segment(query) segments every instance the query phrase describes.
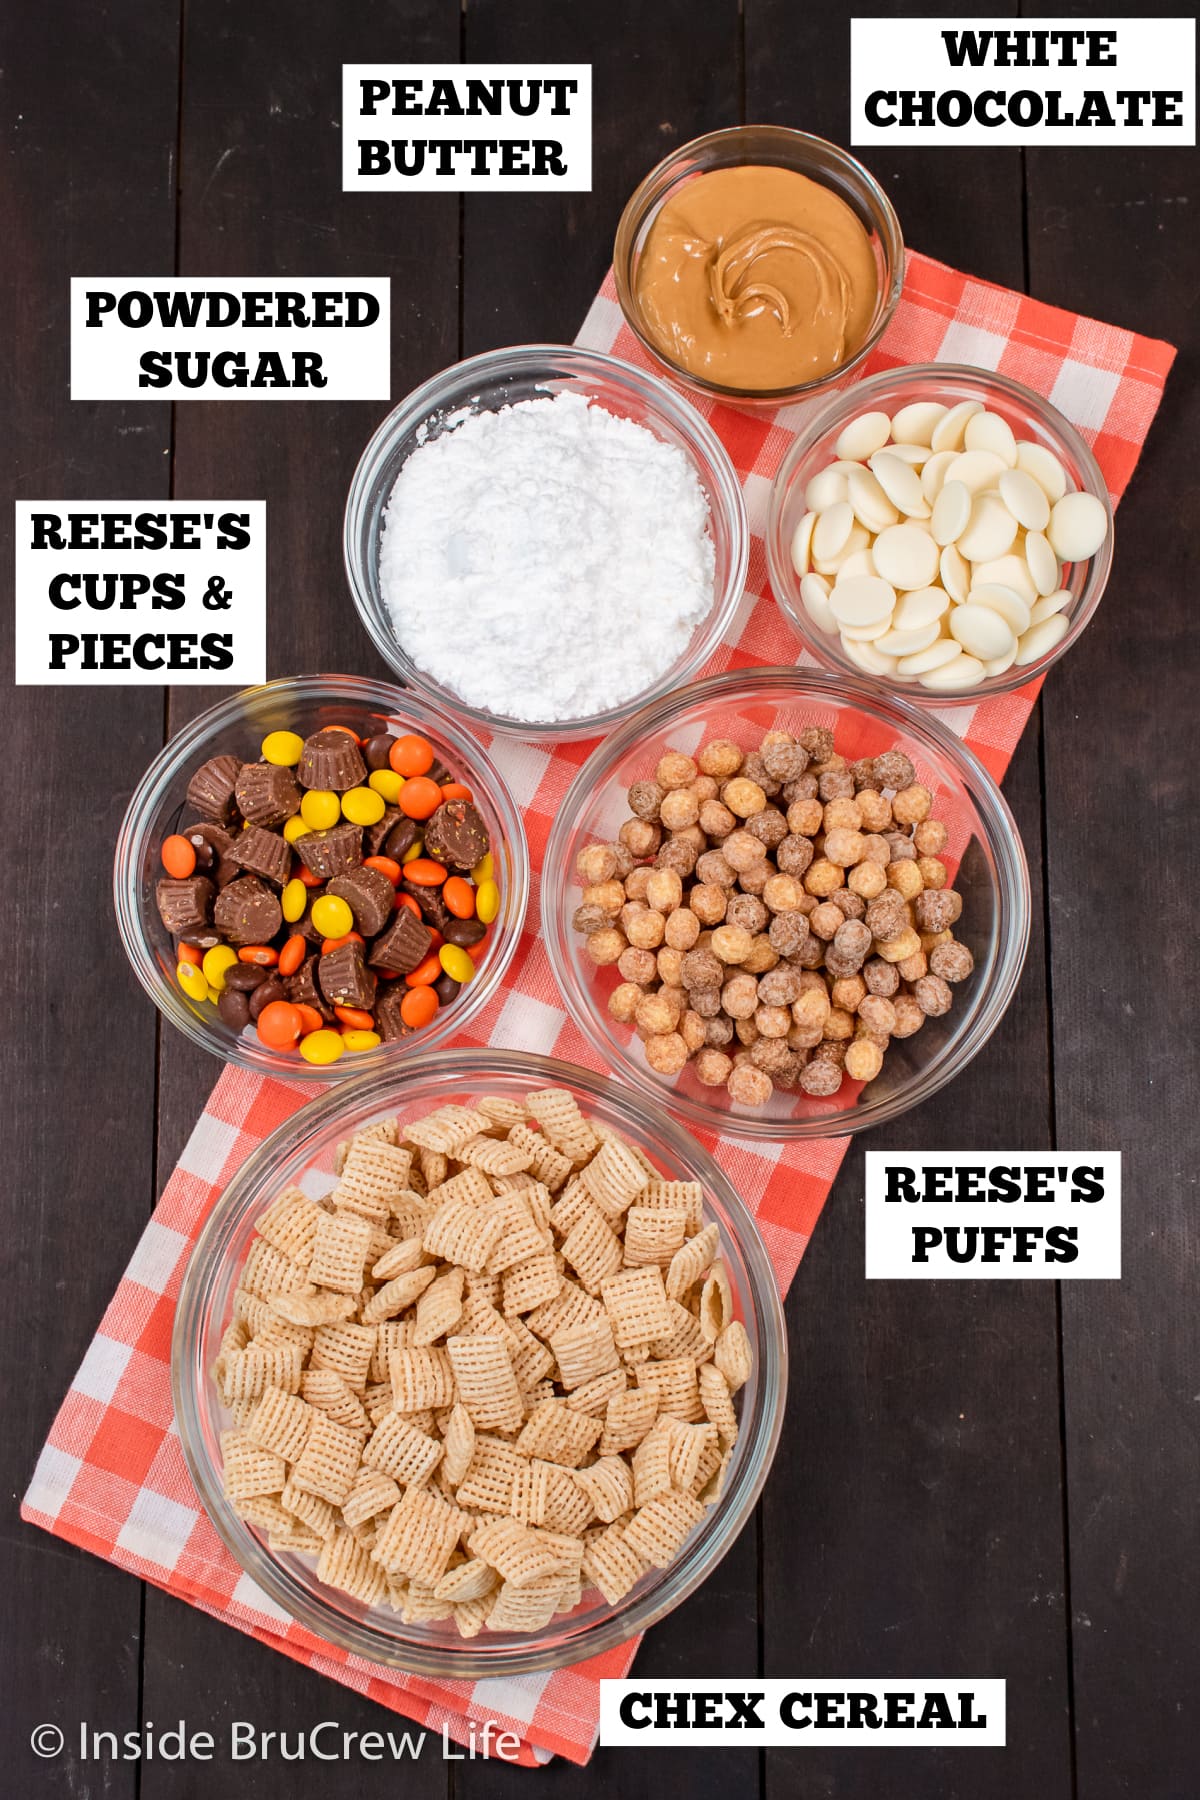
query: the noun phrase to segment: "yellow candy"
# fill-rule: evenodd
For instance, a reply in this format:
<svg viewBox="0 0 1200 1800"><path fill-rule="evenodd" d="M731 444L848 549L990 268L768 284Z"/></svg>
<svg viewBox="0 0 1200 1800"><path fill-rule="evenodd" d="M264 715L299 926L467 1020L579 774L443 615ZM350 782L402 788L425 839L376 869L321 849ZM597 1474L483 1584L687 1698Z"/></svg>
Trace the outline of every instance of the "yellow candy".
<svg viewBox="0 0 1200 1800"><path fill-rule="evenodd" d="M362 827L368 827L377 823L382 819L386 804L384 796L376 790L369 787L356 787L344 793L341 798L341 810L347 820Z"/></svg>
<svg viewBox="0 0 1200 1800"><path fill-rule="evenodd" d="M353 927L353 913L348 903L337 895L323 894L313 902L311 917L314 928L324 938L339 938L345 936Z"/></svg>
<svg viewBox="0 0 1200 1800"><path fill-rule="evenodd" d="M403 855L401 859L402 863L406 864L424 855L423 840L419 837Z"/></svg>
<svg viewBox="0 0 1200 1800"><path fill-rule="evenodd" d="M401 788L404 784L404 778L391 769L374 770L368 778L368 786L381 795L387 804L395 804Z"/></svg>
<svg viewBox="0 0 1200 1800"><path fill-rule="evenodd" d="M313 827L306 822L301 814L297 813L287 820L282 829L283 836L289 844L293 844L302 837L309 834Z"/></svg>
<svg viewBox="0 0 1200 1800"><path fill-rule="evenodd" d="M316 1065L331 1064L340 1058L346 1048L342 1035L331 1029L319 1029L308 1034L301 1039L299 1046L301 1056L310 1063Z"/></svg>
<svg viewBox="0 0 1200 1800"><path fill-rule="evenodd" d="M301 803L301 817L311 830L327 830L338 824L341 817L341 803L339 795L331 791L314 789L305 793Z"/></svg>
<svg viewBox="0 0 1200 1800"><path fill-rule="evenodd" d="M494 874L494 860L492 854L489 850L471 872L472 878L478 887L484 882L493 878Z"/></svg>
<svg viewBox="0 0 1200 1800"><path fill-rule="evenodd" d="M219 944L209 949L205 954L202 961L203 975L214 992L218 994L224 990L226 972L238 962L236 950L227 945Z"/></svg>
<svg viewBox="0 0 1200 1800"><path fill-rule="evenodd" d="M264 761L279 766L291 767L299 763L303 749L303 739L295 733L287 730L278 730L268 734L264 739L261 746L261 754Z"/></svg>
<svg viewBox="0 0 1200 1800"><path fill-rule="evenodd" d="M298 922L303 916L307 903L308 891L304 883L298 878L293 878L285 884L281 897L281 907L284 919L288 923Z"/></svg>
<svg viewBox="0 0 1200 1800"><path fill-rule="evenodd" d="M179 985L190 999L199 1002L208 1001L214 997L209 984L201 968L187 962L180 962L177 967L176 974Z"/></svg>
<svg viewBox="0 0 1200 1800"><path fill-rule="evenodd" d="M489 924L497 917L500 906L500 895L498 886L494 879L486 878L479 883L476 898L476 915L482 923Z"/></svg>
<svg viewBox="0 0 1200 1800"><path fill-rule="evenodd" d="M381 1036L374 1031L367 1029L345 1029L341 1034L342 1040L347 1050L353 1052L360 1052L375 1048L382 1042Z"/></svg>
<svg viewBox="0 0 1200 1800"><path fill-rule="evenodd" d="M439 960L444 971L453 980L464 985L470 981L475 973L475 966L466 951L460 947L450 944L444 944L438 952Z"/></svg>

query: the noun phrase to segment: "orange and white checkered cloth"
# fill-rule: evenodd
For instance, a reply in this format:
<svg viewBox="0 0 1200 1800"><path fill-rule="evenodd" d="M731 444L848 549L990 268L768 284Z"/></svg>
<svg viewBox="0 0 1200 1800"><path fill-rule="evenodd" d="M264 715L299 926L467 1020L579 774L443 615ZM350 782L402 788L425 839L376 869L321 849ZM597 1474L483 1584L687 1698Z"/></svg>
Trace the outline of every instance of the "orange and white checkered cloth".
<svg viewBox="0 0 1200 1800"><path fill-rule="evenodd" d="M247 1155L312 1093L228 1068L219 1079L53 1424L22 1506L22 1517L129 1570L401 1714L461 1741L471 1724L490 1718L521 1739L521 1760L532 1765L555 1753L583 1763L592 1752L598 1727L599 1679L626 1673L637 1644L553 1673L516 1679L434 1682L346 1656L294 1624L234 1563L209 1522L187 1474L172 1413L169 1364L175 1298L189 1251L210 1208ZM1174 357L1171 346L1040 304L910 253L903 299L867 370L941 359L997 369L1047 396L1076 426L1095 452L1115 503L1132 474ZM491 748L523 811L535 877L529 924L502 990L458 1042L521 1048L595 1067L596 1059L564 1011L538 933L537 879L552 818L591 745L521 745L500 739ZM800 423L794 410L752 414L712 404L702 407L725 444L746 490L752 534L748 591L727 639L705 670L796 661L797 642L768 594L762 536L771 481ZM779 1145L709 1140L733 1182L754 1210L786 1291L846 1149L846 1139ZM1037 697L1036 681L1019 691L943 714L999 780ZM577 341L644 365L646 359L622 321L610 275L590 311Z"/></svg>

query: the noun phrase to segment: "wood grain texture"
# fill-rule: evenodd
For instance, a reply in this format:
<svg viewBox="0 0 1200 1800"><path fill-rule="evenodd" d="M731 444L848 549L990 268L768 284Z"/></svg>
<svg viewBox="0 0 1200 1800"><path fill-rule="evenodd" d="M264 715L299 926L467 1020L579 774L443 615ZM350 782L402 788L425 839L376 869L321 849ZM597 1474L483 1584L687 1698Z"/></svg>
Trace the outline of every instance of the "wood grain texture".
<svg viewBox="0 0 1200 1800"><path fill-rule="evenodd" d="M397 398L457 355L458 209L454 196L343 196L340 165L341 62L384 56L415 60L453 60L458 54L458 14L437 0L395 9L388 23L368 4L308 10L301 21L286 0L265 0L250 12L228 0L188 0L180 211L181 274L391 276L393 397ZM269 676L331 670L387 675L357 619L341 562L342 507L357 458L389 403L277 402L238 406L197 401L176 407L175 491L179 496L267 500ZM389 1721L381 1709L164 1595L152 1591L146 1600L146 1716L171 1717L189 1710L216 1732L237 1717L293 1735L328 1717L352 1732L383 1728ZM165 1183L218 1071L218 1063L171 1032L163 1038L159 1068L159 1180ZM415 1797L442 1795L447 1777L439 1755L431 1751L398 1776L394 1765L304 1763L304 1788L310 1800L344 1793L349 1778L364 1795L393 1793L399 1778ZM196 1776L184 1766L156 1765L143 1771L142 1800L191 1796ZM196 687L171 694L172 730L219 695ZM273 1760L253 1774L263 1795L290 1792L295 1766ZM226 1766L214 1775L214 1792L237 1777Z"/></svg>
<svg viewBox="0 0 1200 1800"><path fill-rule="evenodd" d="M1038 294L1176 344L1182 354L1118 518L1113 576L1095 620L1048 684L1044 701L1049 910L1057 1140L1069 1150L1116 1148L1123 1152L1124 1238L1121 1282L1064 1283L1062 1291L1072 1618L1079 1800L1191 1800L1200 1758L1195 1720L1182 1700L1200 1680L1200 1542L1196 1506L1200 1467L1195 1420L1200 1341L1195 1301L1198 1046L1194 1024L1195 798L1190 749L1197 668L1193 571L1200 546L1200 492L1194 462L1200 415L1194 376L1200 343L1194 301L1200 274L1194 223L1196 152L1161 149L1107 158L1099 152L1029 158L1030 258Z"/></svg>
<svg viewBox="0 0 1200 1800"><path fill-rule="evenodd" d="M733 0L700 7L672 0L648 14L633 0L595 10L561 8L548 0L514 9L495 0L467 0L463 56L470 61L591 61L593 69L595 120L593 189L588 195L467 196L464 217L463 353L469 355L507 342L572 340L610 261L612 240L623 203L646 169L679 142L738 117L738 14ZM634 1667L646 1678L753 1673L758 1669L758 1530L752 1522L710 1581L647 1636ZM586 1770L559 1761L536 1778L559 1800L607 1789L631 1800L658 1794L664 1772L658 1757L599 1750ZM703 1752L681 1748L670 1755L671 1773L699 1800L757 1792L759 1759L753 1751ZM456 1792L473 1800L516 1800L528 1772L469 1762L454 1769ZM687 40L686 56L665 56L661 46Z"/></svg>
<svg viewBox="0 0 1200 1800"><path fill-rule="evenodd" d="M153 1071L156 1021L115 940L110 897L115 836L131 789L161 741L162 693L154 688L17 689L6 696L9 778L4 791L6 930L21 956L6 985L3 1058L5 1211L0 1267L6 1298L0 1313L0 1381L5 1395L0 1583L6 1602L4 1787L11 1793L82 1791L96 1777L80 1773L72 1742L55 1765L40 1765L28 1745L38 1723L102 1717L125 1729L138 1719L141 1591L136 1581L18 1521L17 1508L52 1420L145 1221L153 1196ZM12 568L12 500L166 496L169 413L163 405L74 405L69 398L69 278L170 266L173 254L178 21L170 3L148 15L131 0L116 0L105 12L83 11L66 36L50 9L9 9L0 28L6 178L0 196L5 251L0 392L12 489L0 516L4 568ZM134 1795L136 1771L117 1767L103 1789L115 1800ZM3 608L4 678L12 682L12 612Z"/></svg>
<svg viewBox="0 0 1200 1800"><path fill-rule="evenodd" d="M1040 927L1040 785L1035 718L1004 784L1029 856L1035 908L1035 936L1016 1001L989 1046L949 1089L889 1129L853 1144L794 1285L788 1307L793 1376L784 1440L764 1500L764 1657L769 1674L904 1675L918 1669L1009 1678L1009 1748L972 1754L969 1772L951 1751L884 1757L867 1750L767 1752L767 1796L871 1795L873 1800L938 1800L969 1791L974 1800L1034 1794L1065 1800L1070 1792L1055 1300L1050 1283L863 1283L862 1196L864 1149L998 1149L1049 1143L1046 993ZM896 152L877 147L862 156L893 197L908 245L1013 288L1023 287L1021 165L1019 151ZM746 11L746 113L846 141L846 49L842 34L779 0L749 0Z"/></svg>
<svg viewBox="0 0 1200 1800"><path fill-rule="evenodd" d="M182 1717L221 1735L235 1716L290 1736L330 1717L350 1731L387 1729L389 1714L166 1596L135 1581L5 1518L0 1569L13 1619L2 1749L21 1800L231 1798L394 1794L513 1800L533 1782L560 1800L606 1791L641 1800L673 1781L703 1799L765 1792L771 1800L1192 1800L1200 1743L1186 1703L1197 1681L1194 1204L1196 1049L1192 1027L1191 574L1196 547L1194 153L871 149L863 157L890 192L912 246L983 276L1186 346L1121 517L1111 592L1078 649L1056 670L1004 784L1029 854L1036 915L1030 957L1015 1004L985 1052L934 1102L851 1151L788 1301L792 1385L783 1444L759 1514L705 1587L649 1634L634 1669L644 1676L999 1674L1009 1681L1009 1749L970 1756L811 1752L598 1753L586 1771L560 1761L537 1775L493 1763L335 1764L37 1766L27 1746L32 1725L54 1716L121 1728ZM531 339L570 340L603 273L623 200L646 169L681 140L746 116L846 138L848 17L774 0L617 0L604 10L499 0L346 0L339 8L188 0L182 41L177 8L19 9L1 26L14 180L0 197L13 271L1 316L22 352L0 370L18 494L268 500L269 673L383 672L351 605L341 564L341 510L354 463L387 403L193 403L162 405L73 405L68 398L67 278L74 273L391 276L394 399L459 355ZM10 919L37 954L5 1038L13 1230L0 1257L13 1300L0 1323L0 1361L9 1394L4 1477L15 1496L141 1227L215 1080L218 1065L172 1032L164 1038L118 947L107 903L65 927L45 840L45 793L71 793L74 872L102 895L127 794L163 739L220 692L124 690L17 690L16 743L40 780L11 798ZM1126 1154L1125 1275L1121 1283L1062 1284L1060 1310L1052 1284L865 1284L861 1216L863 1149L1040 1147L1120 1147ZM591 194L474 197L341 194L340 63L459 58L594 63L595 180ZM81 1130L56 1129L59 1093Z"/></svg>

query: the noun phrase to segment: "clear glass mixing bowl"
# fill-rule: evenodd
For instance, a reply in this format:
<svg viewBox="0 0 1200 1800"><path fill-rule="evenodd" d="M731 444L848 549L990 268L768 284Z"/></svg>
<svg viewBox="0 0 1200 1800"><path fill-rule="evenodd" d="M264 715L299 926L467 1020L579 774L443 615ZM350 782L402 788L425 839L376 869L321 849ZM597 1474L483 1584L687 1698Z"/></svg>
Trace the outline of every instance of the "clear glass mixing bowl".
<svg viewBox="0 0 1200 1800"><path fill-rule="evenodd" d="M494 994L516 950L530 894L529 854L521 817L508 786L477 740L440 708L420 696L377 681L330 674L278 680L228 696L190 722L158 754L134 791L117 838L112 891L118 929L136 976L165 1017L202 1048L241 1067L296 1082L327 1084L431 1051L466 1029ZM164 838L193 820L184 798L192 773L210 757L226 750L247 760L257 759L264 735L283 728L305 736L332 724L349 724L360 733L415 730L426 736L445 765L468 782L490 835L502 908L491 930L491 943L473 978L424 1030L320 1067L262 1044L251 1027L240 1036L224 1023L213 1004L190 1000L177 983L173 940L163 927L155 901L155 884L163 872L159 853Z"/></svg>
<svg viewBox="0 0 1200 1800"><path fill-rule="evenodd" d="M1030 917L1029 873L1014 820L995 782L965 745L941 721L866 683L798 668L754 668L717 675L646 708L598 747L579 771L555 817L544 860L541 893L542 930L551 966L572 1015L592 1047L618 1077L657 1097L695 1126L767 1142L838 1135L894 1120L947 1084L988 1041L1013 997L1028 944ZM750 751L771 728L798 731L809 724L831 727L837 752L852 760L889 749L904 750L934 797L932 815L946 823L950 837L944 855L964 904L954 935L974 953L974 974L955 988L953 1008L908 1038L891 1042L880 1076L860 1091L848 1078L830 1100L777 1090L763 1108L738 1106L725 1090L700 1085L690 1064L675 1079L652 1071L633 1027L616 1022L607 1011L608 996L621 978L615 968L596 968L570 921L581 896L575 875L576 855L588 844L613 841L628 814L627 791L633 781L649 777L668 748L693 753L704 741L727 737Z"/></svg>
<svg viewBox="0 0 1200 1800"><path fill-rule="evenodd" d="M495 350L445 369L410 394L382 422L366 447L353 478L345 512L344 551L348 580L359 615L381 655L404 682L474 725L527 740L572 740L598 736L620 723L649 699L685 684L713 653L730 624L745 585L750 540L743 494L728 455L711 427L687 401L659 379L605 354L569 346L531 345ZM416 664L399 641L381 589L379 548L383 514L400 469L417 446L448 428L466 412L495 410L518 402L565 392L579 393L619 417L628 418L684 452L709 502L709 532L716 556L712 606L673 665L621 705L576 718L527 721L470 705ZM461 628L449 616L446 629Z"/></svg>
<svg viewBox="0 0 1200 1800"><path fill-rule="evenodd" d="M353 1656L439 1678L526 1674L574 1662L612 1648L667 1614L702 1583L736 1540L758 1500L777 1447L785 1403L787 1351L782 1307L772 1266L754 1220L725 1175L687 1129L651 1100L599 1075L550 1059L515 1052L466 1050L444 1051L349 1082L306 1105L275 1131L241 1167L214 1206L185 1269L176 1312L172 1357L174 1405L185 1457L204 1506L226 1548L269 1598L315 1635ZM640 1146L667 1178L701 1182L708 1219L717 1221L738 1317L746 1328L754 1354L754 1371L736 1399L741 1425L722 1494L669 1569L649 1571L621 1604L612 1607L593 1589L579 1607L536 1635L484 1632L472 1640L460 1639L452 1622L408 1626L388 1608L370 1608L316 1581L313 1558L269 1550L263 1535L237 1516L222 1492L219 1434L230 1422L210 1374L240 1271L254 1236L254 1222L282 1189L296 1181L315 1196L334 1186L333 1159L337 1142L382 1117L414 1118L443 1104L486 1094L514 1097L551 1085L570 1088L587 1114Z"/></svg>

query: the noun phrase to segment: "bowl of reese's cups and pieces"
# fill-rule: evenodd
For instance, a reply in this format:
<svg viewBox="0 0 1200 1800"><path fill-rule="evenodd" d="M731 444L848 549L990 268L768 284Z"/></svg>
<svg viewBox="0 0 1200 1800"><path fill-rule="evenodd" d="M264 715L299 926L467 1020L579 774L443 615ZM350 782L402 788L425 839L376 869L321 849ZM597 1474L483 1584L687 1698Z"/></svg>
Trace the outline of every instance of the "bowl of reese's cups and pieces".
<svg viewBox="0 0 1200 1800"><path fill-rule="evenodd" d="M199 717L164 748L133 795L119 838L113 884L118 923L135 971L162 1011L200 1045L242 1066L299 1079L339 1076L418 1042L428 1050L465 1025L493 992L513 954L528 895L528 856L517 805L480 746L435 704L378 683L351 677L321 676L276 682L232 696Z"/></svg>

